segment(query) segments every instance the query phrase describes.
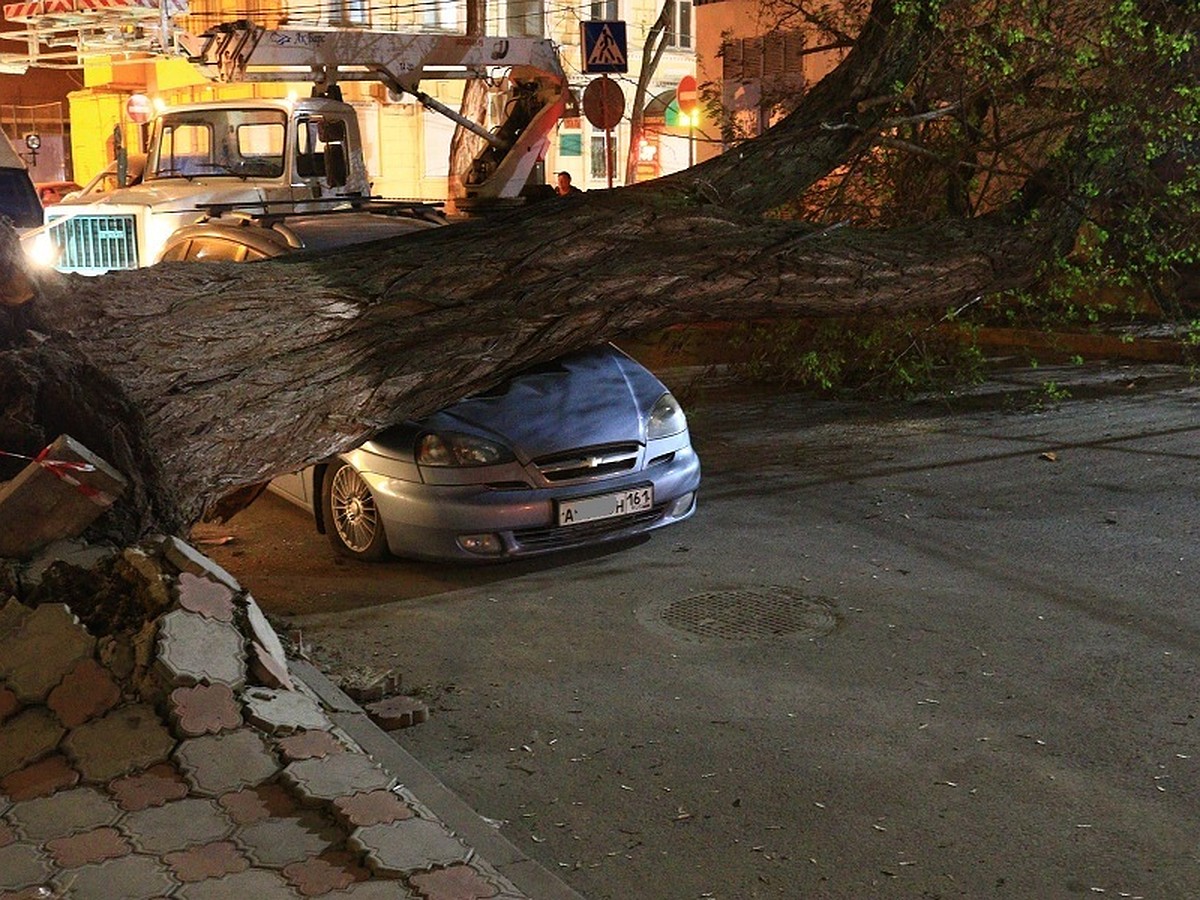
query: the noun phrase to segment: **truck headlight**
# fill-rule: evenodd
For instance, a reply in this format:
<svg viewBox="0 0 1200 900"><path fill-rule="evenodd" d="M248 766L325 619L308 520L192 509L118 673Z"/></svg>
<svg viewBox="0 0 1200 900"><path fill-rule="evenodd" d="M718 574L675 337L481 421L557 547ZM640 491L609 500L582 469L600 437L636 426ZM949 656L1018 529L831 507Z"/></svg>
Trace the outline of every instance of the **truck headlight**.
<svg viewBox="0 0 1200 900"><path fill-rule="evenodd" d="M33 268L52 268L56 265L61 254L59 249L47 231L43 230L30 239L23 242L26 258Z"/></svg>

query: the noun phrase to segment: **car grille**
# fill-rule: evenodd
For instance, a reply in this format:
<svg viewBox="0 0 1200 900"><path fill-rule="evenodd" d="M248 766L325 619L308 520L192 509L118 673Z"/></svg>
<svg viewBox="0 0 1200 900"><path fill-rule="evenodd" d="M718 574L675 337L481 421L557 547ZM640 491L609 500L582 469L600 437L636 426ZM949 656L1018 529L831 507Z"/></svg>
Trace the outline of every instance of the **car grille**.
<svg viewBox="0 0 1200 900"><path fill-rule="evenodd" d="M607 477L631 471L636 468L640 453L640 444L630 443L618 445L582 449L534 460L534 464L546 481L557 484L577 480L588 480Z"/></svg>
<svg viewBox="0 0 1200 900"><path fill-rule="evenodd" d="M663 517L666 508L664 504L632 515L569 526L525 529L513 532L513 537L521 550L530 551L564 548L585 543L632 528L652 524Z"/></svg>
<svg viewBox="0 0 1200 900"><path fill-rule="evenodd" d="M51 221L48 229L52 240L60 254L58 268L64 271L133 269L138 267L138 253L134 215L77 215Z"/></svg>

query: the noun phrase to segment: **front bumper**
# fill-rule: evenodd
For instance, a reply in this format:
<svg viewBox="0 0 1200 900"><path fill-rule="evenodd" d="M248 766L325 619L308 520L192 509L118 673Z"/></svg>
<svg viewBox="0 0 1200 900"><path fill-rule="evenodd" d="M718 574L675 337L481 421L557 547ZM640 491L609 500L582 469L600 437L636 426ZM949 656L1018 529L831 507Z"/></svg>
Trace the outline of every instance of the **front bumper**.
<svg viewBox="0 0 1200 900"><path fill-rule="evenodd" d="M371 488L384 524L390 550L397 556L422 559L476 561L520 558L558 550L582 547L637 535L686 519L694 513L700 477L700 462L690 445L676 450L670 460L622 476L577 484L538 488L500 489L479 485L430 485L359 470ZM653 508L628 515L567 526L556 525L556 502L612 492L652 483L654 490ZM460 537L492 534L497 552L477 553L464 549Z"/></svg>

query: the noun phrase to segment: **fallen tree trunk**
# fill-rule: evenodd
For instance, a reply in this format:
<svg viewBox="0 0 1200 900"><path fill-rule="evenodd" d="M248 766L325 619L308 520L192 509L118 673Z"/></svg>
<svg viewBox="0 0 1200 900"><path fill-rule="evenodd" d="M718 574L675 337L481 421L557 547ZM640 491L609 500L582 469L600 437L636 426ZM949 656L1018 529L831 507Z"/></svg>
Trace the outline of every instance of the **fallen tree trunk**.
<svg viewBox="0 0 1200 900"><path fill-rule="evenodd" d="M794 315L825 315L946 305L983 292L1028 282L1040 253L1029 233L996 219L946 223L905 232L869 233L748 220L703 209L634 207L616 195L551 205L538 215L444 228L405 240L348 248L336 257L302 256L252 264L172 264L95 279L58 276L43 282L31 327L54 338L19 348L12 334L1 362L5 370L23 373L25 395L37 394L60 425L118 466L131 466L143 515L137 527L173 530L193 521L222 494L347 449L391 423L428 412L533 363L593 343L678 322Z"/></svg>

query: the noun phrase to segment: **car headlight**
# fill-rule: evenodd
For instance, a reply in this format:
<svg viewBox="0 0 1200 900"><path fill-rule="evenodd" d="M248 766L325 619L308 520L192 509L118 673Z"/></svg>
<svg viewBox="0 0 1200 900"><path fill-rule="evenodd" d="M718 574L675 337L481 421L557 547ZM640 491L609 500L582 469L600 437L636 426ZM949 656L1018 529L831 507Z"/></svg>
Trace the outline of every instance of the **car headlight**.
<svg viewBox="0 0 1200 900"><path fill-rule="evenodd" d="M647 420L647 438L650 440L668 437L685 431L687 427L687 421L681 406L671 393L667 392L661 396L652 409Z"/></svg>
<svg viewBox="0 0 1200 900"><path fill-rule="evenodd" d="M416 461L419 465L447 467L463 467L491 465L512 460L514 456L508 449L496 443L475 436L451 432L426 433L418 442L416 452Z"/></svg>

